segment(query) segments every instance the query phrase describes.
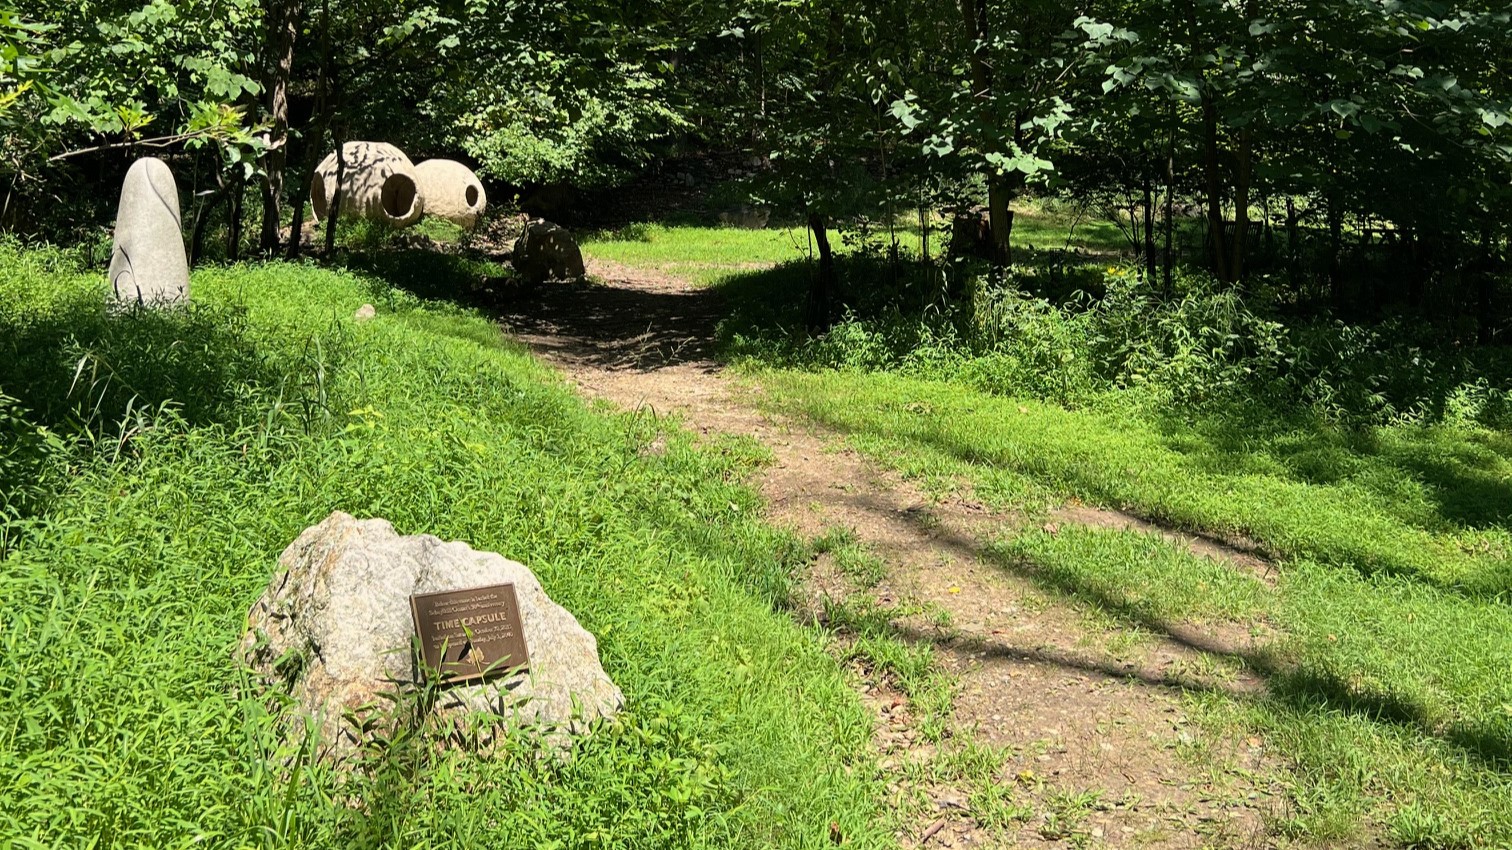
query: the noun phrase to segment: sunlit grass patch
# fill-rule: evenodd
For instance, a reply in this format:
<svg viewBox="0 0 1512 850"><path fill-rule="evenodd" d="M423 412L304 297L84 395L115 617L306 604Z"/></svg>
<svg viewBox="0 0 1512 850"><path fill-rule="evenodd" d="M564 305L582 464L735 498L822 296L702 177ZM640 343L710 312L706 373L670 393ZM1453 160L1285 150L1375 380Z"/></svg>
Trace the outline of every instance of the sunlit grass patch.
<svg viewBox="0 0 1512 850"><path fill-rule="evenodd" d="M746 446L704 447L649 417L593 411L486 318L449 301L423 301L374 273L278 263L196 270L193 310L141 318L105 316L103 280L23 251L0 254L0 332L29 346L0 363L0 391L18 397L5 414L58 435L62 445L37 444L45 463L3 465L1 486L49 493L5 529L0 591L0 834L28 843L109 846L402 846L576 843L610 846L817 846L834 822L854 846L883 846L891 834L878 785L855 764L865 759L871 724L818 634L800 630L780 607L806 551L797 541L758 522L756 495L737 483L759 457ZM629 701L619 725L583 742L569 762L540 761L523 741L487 759L442 752L354 785L275 748L274 717L232 658L248 609L272 576L280 549L334 509L390 519L401 533L430 533L508 555L533 567L549 592L597 636L605 667ZM102 396L70 394L72 369L88 353L126 377ZM438 258L429 273L442 294L456 269ZM427 275L412 257L396 272L408 282ZM351 315L365 301L378 307L377 319L359 323ZM77 314L95 325L54 321Z"/></svg>

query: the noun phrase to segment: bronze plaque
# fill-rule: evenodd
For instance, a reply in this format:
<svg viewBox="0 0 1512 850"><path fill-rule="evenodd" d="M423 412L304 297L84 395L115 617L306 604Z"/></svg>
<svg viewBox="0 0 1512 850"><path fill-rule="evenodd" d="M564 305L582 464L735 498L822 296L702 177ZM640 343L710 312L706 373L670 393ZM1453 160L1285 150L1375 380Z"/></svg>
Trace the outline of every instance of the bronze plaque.
<svg viewBox="0 0 1512 850"><path fill-rule="evenodd" d="M448 684L477 681L528 667L529 661L514 584L504 584L410 596L413 617L419 641L424 672L439 671L441 683Z"/></svg>

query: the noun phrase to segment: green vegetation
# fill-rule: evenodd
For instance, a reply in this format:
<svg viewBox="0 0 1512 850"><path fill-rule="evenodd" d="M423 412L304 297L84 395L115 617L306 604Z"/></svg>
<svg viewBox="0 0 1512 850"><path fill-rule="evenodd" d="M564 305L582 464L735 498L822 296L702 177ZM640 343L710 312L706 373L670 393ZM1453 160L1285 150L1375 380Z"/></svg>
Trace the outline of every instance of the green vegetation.
<svg viewBox="0 0 1512 850"><path fill-rule="evenodd" d="M1205 717L1262 732L1294 766L1294 813L1277 829L1307 840L1334 841L1380 830L1404 846L1479 847L1511 840L1512 689L1505 677L1512 641L1505 605L1511 593L1512 448L1502 431L1505 384L1495 363L1436 363L1421 349L1345 327L1300 329L1252 314L1219 290L1194 289L1183 302L1120 301L1112 292L1130 279L1120 270L1081 279L1103 283L1105 297L1088 308L1010 293L979 292L977 310L951 315L885 305L910 303L912 278L886 278L864 253L842 258L840 281L851 312L823 338L802 335L795 300L769 294L803 291L803 263L755 273L732 268L718 284L732 301L733 315L721 329L726 351L761 385L763 404L834 428L859 450L937 489L966 485L994 504L1038 513L1069 498L1125 510L1170 527L1251 541L1276 561L1276 586L1140 533L1076 528L1010 534L987 547L988 558L1126 629L1158 635L1185 621L1234 621L1280 629L1277 640L1260 651L1216 657L1265 677L1270 691L1260 699L1197 691ZM886 616L860 610L847 620L864 635ZM1337 358L1303 373L1301 363L1327 345ZM1027 267L1018 279L1043 283L1045 267ZM1416 355L1416 375L1388 372Z"/></svg>
<svg viewBox="0 0 1512 850"><path fill-rule="evenodd" d="M729 268L747 264L752 268L763 268L808 253L808 237L805 229L743 229L731 227L677 226L650 223L633 225L617 230L588 234L584 240L584 249L597 257L621 263L656 269L679 277L712 284L729 273Z"/></svg>
<svg viewBox="0 0 1512 850"><path fill-rule="evenodd" d="M1288 835L1323 842L1381 834L1407 847L1512 845L1512 692L1506 607L1512 599L1512 228L1512 14L1504 0L1191 0L640 0L334 0L39 0L0 11L0 232L66 248L0 248L0 829L31 845L284 844L302 846L473 844L802 845L883 843L890 834L871 772L857 769L868 727L821 641L775 611L806 548L756 522L757 500L733 481L759 461L749 442L694 444L662 420L590 412L468 305L539 296L507 287L493 220L478 239L430 221L417 228L448 251L390 251L387 228L350 224L324 266L272 263L305 252L306 191L313 166L343 140L385 140L415 155L466 158L500 198L590 232L621 210L689 204L758 206L785 226L759 231L641 223L588 237L589 252L720 288L722 353L761 383L763 403L841 431L858 448L937 489L963 487L1034 517L1070 499L1122 509L1176 529L1250 540L1276 562L1274 586L1131 532L1022 532L991 541L985 556L1133 635L1191 620L1280 631L1272 647L1214 661L1267 679L1266 697L1197 694L1211 720L1262 730L1297 767ZM525 559L596 632L632 710L565 763L535 761L522 741L479 761L416 752L392 757L349 787L270 743L273 719L230 660L240 616L296 531L338 506ZM197 302L193 310L109 315L100 284L64 251L99 262L120 177L133 159L150 154L173 169L193 256ZM943 738L950 686L863 589L830 612L850 641L842 654L902 683L935 738ZM964 768L983 822L1004 829L1023 815L985 757ZM1077 841L1093 799L1063 788L1042 837ZM887 572L857 541L824 540L842 574L864 588ZM371 324L348 318L363 300L381 309ZM628 205L607 193L643 178Z"/></svg>
<svg viewBox="0 0 1512 850"><path fill-rule="evenodd" d="M874 846L891 833L868 771L858 770L871 726L820 640L774 609L806 549L759 523L754 495L733 483L758 457L739 441L698 448L668 420L593 412L483 318L443 302L423 302L372 274L279 264L203 269L194 275L196 306L184 311L107 315L99 274L77 272L66 255L0 246L0 404L0 434L21 436L0 454L0 502L6 512L0 581L0 833L23 846L481 846L827 846L833 821L851 846ZM624 718L576 745L570 761L539 760L527 741L512 740L490 758L426 752L342 781L275 745L275 716L233 659L245 613L276 567L276 555L301 529L336 509L389 518L403 533L429 532L505 553L534 567L550 592L597 635L606 667L628 695ZM357 325L349 317L365 301L378 305L378 319ZM660 437L666 452L643 451Z"/></svg>

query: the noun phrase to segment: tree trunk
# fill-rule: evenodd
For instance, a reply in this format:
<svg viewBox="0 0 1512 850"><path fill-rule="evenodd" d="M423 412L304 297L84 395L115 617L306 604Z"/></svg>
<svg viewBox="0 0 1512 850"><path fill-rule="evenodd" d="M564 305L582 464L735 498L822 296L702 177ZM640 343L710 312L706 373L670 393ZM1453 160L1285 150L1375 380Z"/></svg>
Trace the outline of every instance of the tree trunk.
<svg viewBox="0 0 1512 850"><path fill-rule="evenodd" d="M973 96L981 104L991 97L992 79L985 43L988 33L988 0L960 0L960 8L967 38L971 48L970 72ZM995 267L1007 266L1011 259L1011 236L1013 224L1013 213L1009 205L1015 193L1006 175L992 173L988 175L988 204L989 224L992 240L991 261Z"/></svg>
<svg viewBox="0 0 1512 850"><path fill-rule="evenodd" d="M817 333L828 329L831 319L831 303L836 281L836 275L833 255L827 234L827 221L823 215L811 212L808 216L808 225L814 237L817 250L819 256L817 274L812 283L807 300L805 322L810 333Z"/></svg>
<svg viewBox="0 0 1512 850"><path fill-rule="evenodd" d="M203 254L203 241L206 229L213 213L228 196L231 189L231 183L223 183L207 201L201 206L191 234L189 261L191 266L196 265Z"/></svg>
<svg viewBox="0 0 1512 850"><path fill-rule="evenodd" d="M324 140L327 120L323 118L319 123L314 133L306 137L305 148L306 166L303 170L302 179L295 197L290 222L290 233L285 255L290 259L296 259L300 253L302 240L305 206L309 188L319 161L320 146Z"/></svg>
<svg viewBox="0 0 1512 850"><path fill-rule="evenodd" d="M239 262L243 220L245 187L244 178L239 170L237 176L232 179L231 186L230 203L228 209L228 225L226 257L229 262Z"/></svg>
<svg viewBox="0 0 1512 850"><path fill-rule="evenodd" d="M1342 264L1341 260L1342 240L1342 215L1337 198L1329 198L1327 202L1327 223L1329 234L1329 276L1332 298L1335 308L1342 310L1345 305Z"/></svg>
<svg viewBox="0 0 1512 850"><path fill-rule="evenodd" d="M334 188L329 209L327 213L325 236L325 252L328 257L334 252L336 231L344 198L343 184L347 165L344 154L345 131L332 134L337 160L337 168Z"/></svg>
<svg viewBox="0 0 1512 850"><path fill-rule="evenodd" d="M1232 242L1229 247L1228 253L1231 265L1228 280L1232 282L1242 281L1244 274L1244 262L1247 250L1247 233L1249 221L1249 205L1251 182L1251 131L1247 127L1240 131L1239 145L1236 154L1237 173L1235 179L1235 224Z"/></svg>
<svg viewBox="0 0 1512 850"><path fill-rule="evenodd" d="M1481 242L1475 263L1478 317L1477 340L1480 345L1487 346L1493 343L1496 323L1493 313L1497 263L1495 254L1496 242L1494 231L1490 225L1483 225L1481 233Z"/></svg>
<svg viewBox="0 0 1512 850"><path fill-rule="evenodd" d="M298 0L265 0L264 7L272 55L266 87L268 92L268 148L264 157L263 206L260 246L263 253L272 253L278 248L282 198L284 193L289 122L288 107L288 87L291 76L302 5Z"/></svg>
<svg viewBox="0 0 1512 850"><path fill-rule="evenodd" d="M329 27L330 16L328 0L321 0L321 43L322 53L317 89L317 112L320 117L317 131L306 139L305 150L307 165L304 171L303 181L296 195L295 210L291 218L290 235L287 251L288 259L297 259L301 249L304 206L305 200L316 169L322 158L320 154L326 133L333 120L334 108L330 94L333 69Z"/></svg>
<svg viewBox="0 0 1512 850"><path fill-rule="evenodd" d="M1204 172L1206 187L1209 229L1214 271L1220 280L1227 282L1230 269L1225 250L1225 221L1222 213L1216 107L1210 89L1204 84L1201 99L1201 106L1203 126Z"/></svg>
<svg viewBox="0 0 1512 850"><path fill-rule="evenodd" d="M1148 167L1144 169L1143 182L1143 245L1145 280L1147 286L1153 287L1156 279L1157 267L1154 230L1155 222L1155 197L1152 178Z"/></svg>
<svg viewBox="0 0 1512 850"><path fill-rule="evenodd" d="M1170 124L1167 143L1166 170L1166 193L1164 213L1164 228L1163 286L1166 297L1170 297L1173 293L1174 198L1175 184L1175 156L1174 152L1176 132L1175 110L1173 105L1170 110Z"/></svg>
<svg viewBox="0 0 1512 850"><path fill-rule="evenodd" d="M1298 217L1294 196L1288 194L1285 201L1286 209L1286 226L1288 255L1287 259L1289 283L1294 292L1300 289L1299 268L1300 256Z"/></svg>
<svg viewBox="0 0 1512 850"><path fill-rule="evenodd" d="M989 198L988 211L992 243L991 260L994 266L1001 267L1008 265L1011 261L1011 237L1015 214L1009 205L1015 194L1004 177L994 175L989 181Z"/></svg>

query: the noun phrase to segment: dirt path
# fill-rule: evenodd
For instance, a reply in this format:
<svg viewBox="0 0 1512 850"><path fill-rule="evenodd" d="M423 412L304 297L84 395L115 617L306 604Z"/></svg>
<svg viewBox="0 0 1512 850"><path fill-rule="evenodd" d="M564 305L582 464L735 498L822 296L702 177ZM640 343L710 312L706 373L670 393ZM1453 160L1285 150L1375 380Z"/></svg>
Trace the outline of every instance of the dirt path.
<svg viewBox="0 0 1512 850"><path fill-rule="evenodd" d="M823 556L814 566L802 615L822 620L833 606L858 599L893 611L892 633L908 643L928 645L954 680L953 711L931 735L892 677L856 660L864 700L876 710L879 763L909 824L899 839L906 846L1270 847L1264 820L1278 804L1264 780L1266 755L1260 740L1217 740L1192 728L1184 689L1253 694L1262 684L1221 658L1253 649L1250 631L1172 625L1160 634L1129 637L1037 587L1025 570L994 558L985 545L996 533L1022 527L1027 518L993 513L963 495L936 500L809 425L764 415L749 401L756 389L739 386L712 361L712 334L720 313L715 294L663 274L590 260L596 283L544 289L504 311L505 326L578 385L584 393L627 408L679 413L690 429L752 436L770 448L775 458L757 482L774 521L812 538L843 527L887 567L873 586L860 586ZM1139 527L1139 520L1083 507L1067 507L1054 522ZM1264 562L1211 541L1188 541L1201 555L1232 560L1238 569L1264 570ZM986 767L970 768L971 754L989 753Z"/></svg>

